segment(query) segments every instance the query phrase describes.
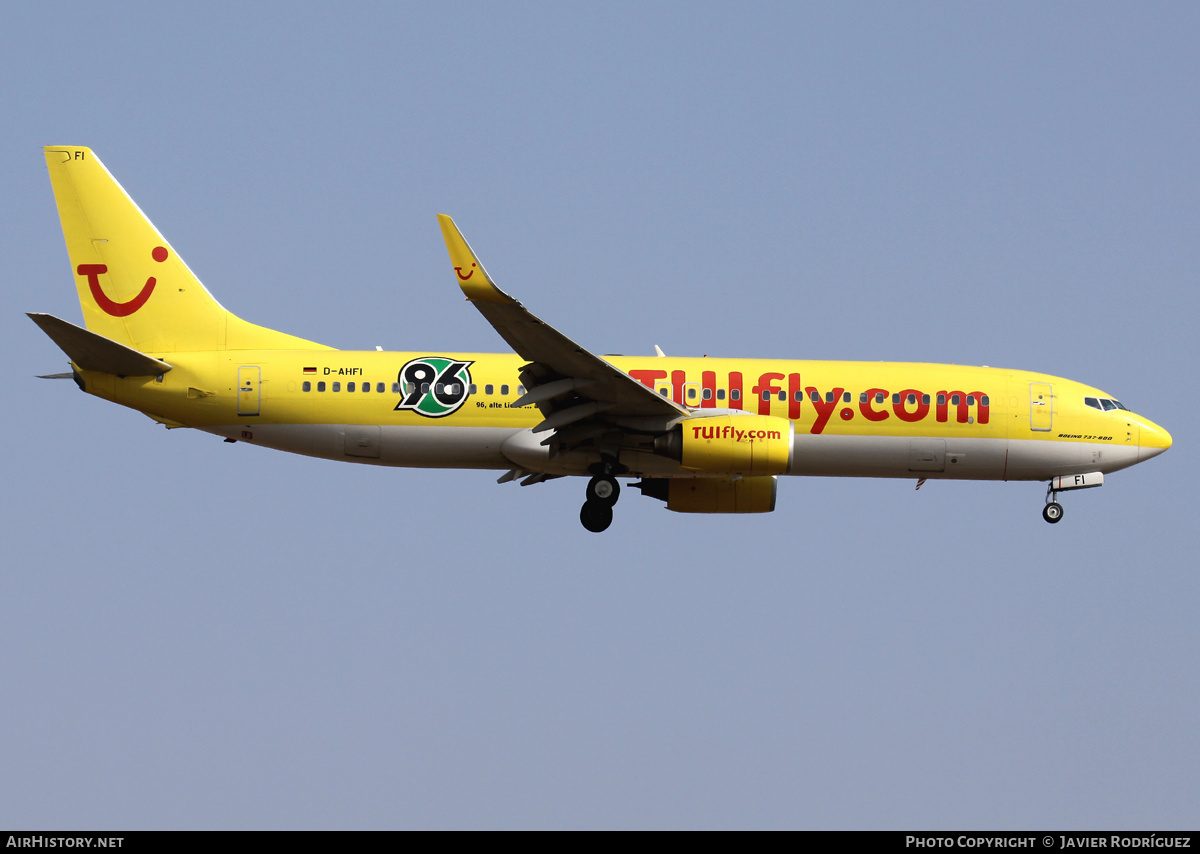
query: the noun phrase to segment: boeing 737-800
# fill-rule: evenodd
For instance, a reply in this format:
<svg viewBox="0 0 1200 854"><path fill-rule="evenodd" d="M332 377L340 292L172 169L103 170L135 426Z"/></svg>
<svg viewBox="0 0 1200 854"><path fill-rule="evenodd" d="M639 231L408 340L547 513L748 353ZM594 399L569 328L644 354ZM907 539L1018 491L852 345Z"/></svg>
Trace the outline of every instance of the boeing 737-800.
<svg viewBox="0 0 1200 854"><path fill-rule="evenodd" d="M458 286L514 352L506 353L341 351L243 321L215 300L89 148L51 145L45 154L84 320L84 328L44 313L29 315L70 358L71 376L83 391L140 411L168 427L190 427L240 442L341 461L391 466L501 470L500 482L531 484L568 475L589 478L580 519L589 532L606 530L624 478L675 512L764 513L775 509L778 476L801 475L1048 482L1043 518L1052 523L1062 518L1058 492L1103 485L1104 475L1156 456L1171 446L1169 433L1101 390L1050 375L1015 370L938 364L717 358L599 357L570 340L496 286L449 216L438 216Z"/></svg>

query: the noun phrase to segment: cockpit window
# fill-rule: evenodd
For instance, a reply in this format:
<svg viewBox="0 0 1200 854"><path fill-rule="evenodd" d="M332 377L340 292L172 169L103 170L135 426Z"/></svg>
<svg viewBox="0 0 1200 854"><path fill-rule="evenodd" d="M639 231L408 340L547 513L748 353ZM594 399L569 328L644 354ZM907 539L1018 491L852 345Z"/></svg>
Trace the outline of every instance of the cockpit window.
<svg viewBox="0 0 1200 854"><path fill-rule="evenodd" d="M1086 406L1107 412L1116 410L1129 411L1125 406L1118 401L1113 399L1089 397L1085 397L1084 402Z"/></svg>

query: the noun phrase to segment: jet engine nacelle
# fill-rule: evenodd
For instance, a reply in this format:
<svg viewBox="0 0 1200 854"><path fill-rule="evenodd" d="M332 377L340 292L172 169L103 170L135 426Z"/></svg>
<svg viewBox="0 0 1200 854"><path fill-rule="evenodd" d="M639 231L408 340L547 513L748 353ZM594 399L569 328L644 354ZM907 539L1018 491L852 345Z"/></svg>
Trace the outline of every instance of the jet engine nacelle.
<svg viewBox="0 0 1200 854"><path fill-rule="evenodd" d="M667 509L677 512L690 513L761 513L774 511L778 478L772 476L732 478L679 478L642 480L638 485L644 494L667 502Z"/></svg>
<svg viewBox="0 0 1200 854"><path fill-rule="evenodd" d="M689 418L674 426L673 431L655 440L655 451L678 461L683 468L699 472L718 473L748 477L783 474L790 470L794 428L791 421L773 416L739 414Z"/></svg>

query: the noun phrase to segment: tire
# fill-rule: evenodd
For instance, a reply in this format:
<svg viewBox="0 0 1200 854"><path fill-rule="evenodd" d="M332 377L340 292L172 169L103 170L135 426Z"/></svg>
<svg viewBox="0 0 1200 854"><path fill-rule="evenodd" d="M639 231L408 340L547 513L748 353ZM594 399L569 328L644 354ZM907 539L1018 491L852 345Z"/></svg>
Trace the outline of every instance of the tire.
<svg viewBox="0 0 1200 854"><path fill-rule="evenodd" d="M1064 513L1062 506L1056 502L1051 502L1044 507L1042 514L1045 521L1052 524L1059 522L1062 518Z"/></svg>
<svg viewBox="0 0 1200 854"><path fill-rule="evenodd" d="M589 531L595 533L603 532L611 525L613 514L612 506L603 502L590 500L584 503L580 513L581 524Z"/></svg>
<svg viewBox="0 0 1200 854"><path fill-rule="evenodd" d="M605 504L611 507L617 502L620 492L620 487L617 479L607 476L595 476L589 481L586 491L586 501Z"/></svg>

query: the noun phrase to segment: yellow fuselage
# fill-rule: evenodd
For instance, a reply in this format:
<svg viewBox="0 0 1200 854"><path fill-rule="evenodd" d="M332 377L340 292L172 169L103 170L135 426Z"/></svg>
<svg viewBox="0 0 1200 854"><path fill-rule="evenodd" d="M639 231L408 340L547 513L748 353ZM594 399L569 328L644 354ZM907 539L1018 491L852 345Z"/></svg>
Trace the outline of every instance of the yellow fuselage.
<svg viewBox="0 0 1200 854"><path fill-rule="evenodd" d="M1126 410L1103 411L1084 404L1085 397L1108 398L1103 392L1076 382L1042 374L994 368L916 363L809 361L711 358L609 357L611 363L660 394L701 412L717 409L776 416L791 421L795 430L789 474L810 475L1036 480L1080 472L1112 472L1159 453L1170 445L1170 436L1153 422ZM174 369L159 378L119 378L103 373L81 371L87 391L144 412L171 426L189 426L242 441L322 457L387 465L505 469L536 461L542 470L571 475L586 472L586 460L568 455L552 460L541 458L533 436L519 439L543 418L535 405L511 405L524 392L517 375L523 361L515 355L463 353L437 355L468 364L469 379L454 410L438 417L398 406L407 394L401 368L428 353L319 350L225 351L168 354ZM624 461L634 475L687 475L671 460L637 452Z"/></svg>

